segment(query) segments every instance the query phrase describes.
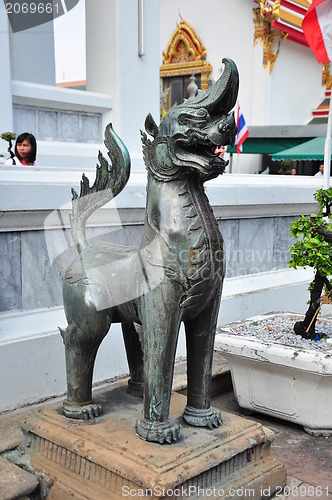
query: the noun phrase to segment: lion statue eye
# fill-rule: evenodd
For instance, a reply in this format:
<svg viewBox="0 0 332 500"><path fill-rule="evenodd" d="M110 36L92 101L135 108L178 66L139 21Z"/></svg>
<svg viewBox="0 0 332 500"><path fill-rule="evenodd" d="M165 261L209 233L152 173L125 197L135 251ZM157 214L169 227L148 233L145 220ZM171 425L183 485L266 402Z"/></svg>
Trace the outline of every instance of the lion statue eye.
<svg viewBox="0 0 332 500"><path fill-rule="evenodd" d="M224 122L223 123L219 123L218 128L219 132L225 134L229 135L231 132L231 128L229 124Z"/></svg>

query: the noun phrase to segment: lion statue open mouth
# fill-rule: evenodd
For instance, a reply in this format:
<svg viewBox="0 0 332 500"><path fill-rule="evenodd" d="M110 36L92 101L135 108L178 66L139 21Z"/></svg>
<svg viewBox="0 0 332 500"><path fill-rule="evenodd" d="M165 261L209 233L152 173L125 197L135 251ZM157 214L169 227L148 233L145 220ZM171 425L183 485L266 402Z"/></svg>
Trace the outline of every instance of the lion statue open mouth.
<svg viewBox="0 0 332 500"><path fill-rule="evenodd" d="M101 406L92 401L92 378L95 359L100 344L114 322L121 322L130 372L128 391L134 395L143 394L143 417L136 422L136 431L140 438L161 443L176 441L179 437L180 429L178 424L169 422L169 411L175 355L180 324L184 322L187 345L187 403L183 416L186 423L196 426L213 428L222 424L220 411L214 412L210 407L210 393L213 345L224 274L224 256L222 236L202 184L223 173L227 163L215 153L216 147L229 144L233 145L237 131L232 110L236 101L238 89L238 72L233 60L223 59L224 71L218 80L205 92L169 110L158 127L151 115L147 116L142 137L144 159L148 174L147 200L143 239L140 247L135 249L108 244L89 246L85 234L85 222L92 212L118 194L124 187L130 175L130 158L127 149L110 125L106 128L105 142L112 165L100 154L95 183L91 188L88 180L83 174L80 196L73 192L72 233L79 254L66 271L63 289L64 303L68 326L61 332L65 347L67 378L67 397L62 408L66 417L90 420L101 414Z"/></svg>

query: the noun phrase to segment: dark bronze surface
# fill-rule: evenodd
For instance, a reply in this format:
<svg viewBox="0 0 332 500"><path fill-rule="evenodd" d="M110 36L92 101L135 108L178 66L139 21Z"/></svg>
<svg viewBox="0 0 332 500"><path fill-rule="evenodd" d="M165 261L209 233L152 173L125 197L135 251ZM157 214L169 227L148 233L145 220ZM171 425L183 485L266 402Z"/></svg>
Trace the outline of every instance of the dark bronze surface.
<svg viewBox="0 0 332 500"><path fill-rule="evenodd" d="M216 83L195 98L169 110L158 127L150 114L146 117L145 128L151 139L142 131L143 154L148 176L146 215L143 241L138 249L108 244L90 247L85 236L85 224L89 215L120 192L129 178L130 160L127 149L109 125L106 130L105 141L111 161L111 167L100 153L95 184L90 189L88 179L83 175L80 196L73 192L72 234L79 254L67 270L64 281L63 296L68 325L61 333L65 344L67 379L67 398L63 406L66 417L91 420L100 414L101 406L92 402L92 379L94 363L97 351L112 323L121 321L127 354L130 373L129 392L137 396L143 391L143 417L136 422L136 433L144 439L162 443L176 441L179 436L179 424L169 422L169 414L174 362L180 324L184 322L187 346L188 397L183 419L193 426L218 427L221 423L220 412L213 412L210 407L211 366L215 331L224 275L224 253L222 236L202 184L223 173L227 163L214 153L217 146L235 143L236 127L233 114L229 113L235 105L238 88L238 75L236 66L231 60L223 59L224 71Z"/></svg>

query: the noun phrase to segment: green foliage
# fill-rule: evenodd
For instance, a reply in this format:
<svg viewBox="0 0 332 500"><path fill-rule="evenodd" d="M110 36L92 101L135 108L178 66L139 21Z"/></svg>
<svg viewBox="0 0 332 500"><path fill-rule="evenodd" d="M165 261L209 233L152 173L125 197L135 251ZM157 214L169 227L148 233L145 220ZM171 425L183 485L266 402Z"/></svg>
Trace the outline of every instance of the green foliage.
<svg viewBox="0 0 332 500"><path fill-rule="evenodd" d="M302 216L291 225L290 232L298 241L290 247L291 258L288 263L290 268L304 267L312 267L320 272L322 276L332 276L332 243L329 243L322 234L319 234L318 230L322 230L331 234L331 242L332 240L332 232L329 220L332 216L329 209L332 205L332 187L327 190L321 189L316 192L314 196L320 206L317 214L313 214L309 217Z"/></svg>
<svg viewBox="0 0 332 500"><path fill-rule="evenodd" d="M326 207L331 207L332 203L332 188L326 189L328 190L322 189L318 190L315 194L315 198L318 202L320 207L319 214L320 215L324 215L322 211L325 211Z"/></svg>
<svg viewBox="0 0 332 500"><path fill-rule="evenodd" d="M8 142L15 140L16 136L16 134L8 131L1 134L1 139L2 139Z"/></svg>
<svg viewBox="0 0 332 500"><path fill-rule="evenodd" d="M293 159L291 158L286 158L282 160L282 166L285 167L292 167L294 163Z"/></svg>

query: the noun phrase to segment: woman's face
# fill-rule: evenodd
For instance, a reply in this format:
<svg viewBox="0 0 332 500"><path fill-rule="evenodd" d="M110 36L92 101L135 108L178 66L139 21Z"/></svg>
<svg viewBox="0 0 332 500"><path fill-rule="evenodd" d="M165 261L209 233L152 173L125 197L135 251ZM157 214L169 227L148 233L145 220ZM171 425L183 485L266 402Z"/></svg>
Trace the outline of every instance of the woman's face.
<svg viewBox="0 0 332 500"><path fill-rule="evenodd" d="M31 151L32 147L30 143L26 138L22 143L18 143L17 146L17 150L22 160L27 159L29 154Z"/></svg>

